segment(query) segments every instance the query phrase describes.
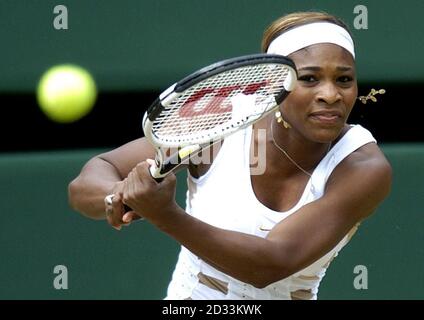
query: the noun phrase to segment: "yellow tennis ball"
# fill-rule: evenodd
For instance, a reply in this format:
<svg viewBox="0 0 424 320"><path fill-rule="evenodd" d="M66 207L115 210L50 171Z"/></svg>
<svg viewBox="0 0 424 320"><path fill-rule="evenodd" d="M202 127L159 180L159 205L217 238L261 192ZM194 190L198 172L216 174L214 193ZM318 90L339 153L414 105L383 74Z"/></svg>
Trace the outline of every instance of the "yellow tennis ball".
<svg viewBox="0 0 424 320"><path fill-rule="evenodd" d="M76 121L88 114L92 109L96 100L97 94L96 84L89 72L81 67L70 64L64 64L51 67L42 75L37 88L37 97L38 103L42 111L52 120L61 123L68 123Z"/></svg>

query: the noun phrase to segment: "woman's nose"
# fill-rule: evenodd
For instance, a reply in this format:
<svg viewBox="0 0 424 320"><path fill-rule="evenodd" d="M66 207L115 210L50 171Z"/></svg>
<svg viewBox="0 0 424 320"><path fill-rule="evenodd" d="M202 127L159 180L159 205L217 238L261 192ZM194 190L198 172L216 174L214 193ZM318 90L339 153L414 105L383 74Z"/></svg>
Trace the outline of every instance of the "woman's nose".
<svg viewBox="0 0 424 320"><path fill-rule="evenodd" d="M324 83L320 86L319 91L316 98L320 102L325 102L325 103L330 105L335 103L341 100L342 98L341 93L340 95L339 89L335 84L329 81Z"/></svg>

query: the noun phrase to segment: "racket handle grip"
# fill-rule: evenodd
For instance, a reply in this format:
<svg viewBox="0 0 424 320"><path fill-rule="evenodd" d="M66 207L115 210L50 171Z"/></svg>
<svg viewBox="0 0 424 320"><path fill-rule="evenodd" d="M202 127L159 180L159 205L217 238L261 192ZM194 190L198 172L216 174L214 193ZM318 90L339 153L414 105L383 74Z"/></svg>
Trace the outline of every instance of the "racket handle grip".
<svg viewBox="0 0 424 320"><path fill-rule="evenodd" d="M178 152L175 153L163 162L158 160L158 155L156 158L155 162L151 164L150 168L149 168L151 176L158 182L160 182L171 172L178 168L184 161L188 159L190 155L198 153L202 145L196 144L180 148ZM158 166L158 163L162 163L162 166ZM159 159L163 159L160 156Z"/></svg>
<svg viewBox="0 0 424 320"><path fill-rule="evenodd" d="M161 182L165 176L166 175L161 174L160 172L160 168L157 167L156 164L152 164L149 169L150 171L151 176L158 182Z"/></svg>

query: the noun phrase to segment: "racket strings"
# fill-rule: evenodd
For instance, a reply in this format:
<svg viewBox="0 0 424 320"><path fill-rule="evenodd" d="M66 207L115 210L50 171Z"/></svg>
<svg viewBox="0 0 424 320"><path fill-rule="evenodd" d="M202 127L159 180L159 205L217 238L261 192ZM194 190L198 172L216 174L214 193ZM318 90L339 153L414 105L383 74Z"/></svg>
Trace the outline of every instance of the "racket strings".
<svg viewBox="0 0 424 320"><path fill-rule="evenodd" d="M153 122L153 131L157 138L169 141L190 142L189 140L196 139L195 134L202 135L215 134L219 131L225 132L228 128L240 127L249 122L251 117L256 118L276 105L274 103L260 103L271 96L275 97L284 89L283 85L289 73L289 69L284 65L266 63L246 66L223 72L208 78L194 85L181 94L178 98L171 102ZM247 95L254 95L256 102L252 104L248 104L236 113L231 102L232 98L240 94Z"/></svg>

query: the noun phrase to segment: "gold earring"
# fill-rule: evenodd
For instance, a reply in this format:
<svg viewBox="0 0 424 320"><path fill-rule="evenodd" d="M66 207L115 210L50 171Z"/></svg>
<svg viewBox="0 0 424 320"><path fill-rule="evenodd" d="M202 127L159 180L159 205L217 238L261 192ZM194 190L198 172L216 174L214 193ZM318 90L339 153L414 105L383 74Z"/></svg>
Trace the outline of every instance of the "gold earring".
<svg viewBox="0 0 424 320"><path fill-rule="evenodd" d="M367 100L371 100L373 102L377 102L377 97L376 99L375 95L380 94L385 94L385 89L378 89L380 90L371 89L367 96L359 96L358 99L364 104L368 103L367 102Z"/></svg>
<svg viewBox="0 0 424 320"><path fill-rule="evenodd" d="M287 129L291 128L291 125L284 120L280 111L276 111L275 114L275 116L277 123L281 123L282 121L283 127Z"/></svg>

